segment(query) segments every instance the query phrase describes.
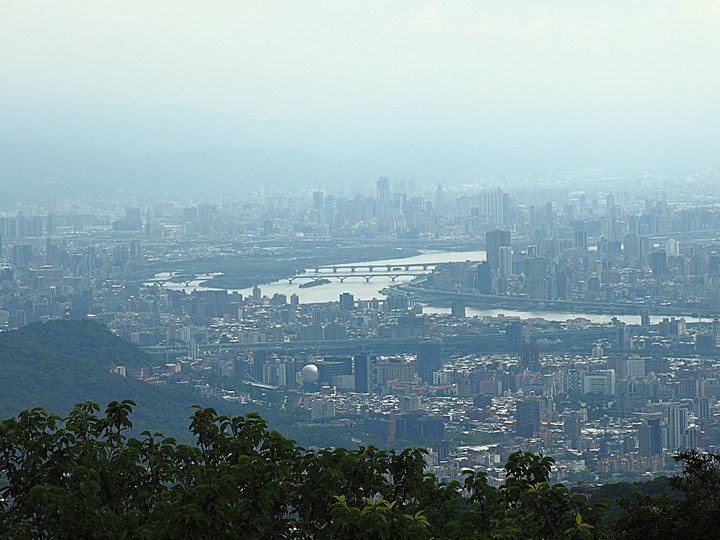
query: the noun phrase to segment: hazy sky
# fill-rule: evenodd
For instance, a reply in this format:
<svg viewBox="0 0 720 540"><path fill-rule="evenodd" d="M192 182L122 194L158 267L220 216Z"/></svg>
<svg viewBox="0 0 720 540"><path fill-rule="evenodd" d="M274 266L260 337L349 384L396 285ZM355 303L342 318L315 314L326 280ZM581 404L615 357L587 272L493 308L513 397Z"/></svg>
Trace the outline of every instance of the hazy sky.
<svg viewBox="0 0 720 540"><path fill-rule="evenodd" d="M101 107L133 100L148 105L192 107L290 126L297 132L306 132L308 149L353 150L401 141L431 146L480 144L561 153L565 151L623 155L633 147L642 152L709 151L720 147L720 0L638 1L399 1L214 1L148 0L142 1L0 0L0 105L35 99L68 100ZM0 136L13 137L13 127L3 126Z"/></svg>

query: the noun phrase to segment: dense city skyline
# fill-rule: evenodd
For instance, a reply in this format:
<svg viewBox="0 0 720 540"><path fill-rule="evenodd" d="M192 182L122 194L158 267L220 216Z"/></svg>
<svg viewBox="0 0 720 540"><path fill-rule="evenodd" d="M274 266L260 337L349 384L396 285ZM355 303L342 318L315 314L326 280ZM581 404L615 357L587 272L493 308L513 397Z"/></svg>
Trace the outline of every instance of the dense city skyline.
<svg viewBox="0 0 720 540"><path fill-rule="evenodd" d="M593 190L575 192L557 185L484 189L474 186L433 187L382 176L356 194L319 189L255 193L212 201L59 199L47 207L29 206L0 215L0 328L10 332L52 321L94 319L151 355L141 365L116 362L99 369L145 384L190 389L201 399L227 399L249 409L272 410L278 400L296 403L277 419L282 430L316 444L318 437L301 431L311 427L348 444L423 445L431 450L434 473L441 479L458 478L457 462L489 472L493 482L500 482L500 470L492 466L520 447L546 452L557 459L556 479L602 481L620 477L640 478L673 468L667 458L677 449L713 449L720 445L717 417L720 373L715 365L720 331L720 244L715 234L720 227L719 194L708 195L699 184L662 180L656 198L618 178L616 183L585 181ZM314 298L305 290L334 291Z"/></svg>
<svg viewBox="0 0 720 540"><path fill-rule="evenodd" d="M84 0L24 2L8 0L0 18L0 372L0 412L23 419L2 421L4 471L0 469L0 532L23 507L11 487L19 481L32 494L55 494L86 475L51 471L46 483L64 484L44 491L22 467L66 455L45 441L97 442L111 452L133 428L126 415L140 401L140 429L152 422L168 436L181 434L188 402L201 403L190 427L198 449L155 436L130 442L141 470L155 474L154 450L180 459L177 474L193 474L201 460L237 469L234 455L206 438L263 452L272 440L314 467L313 454L332 460L334 451L356 465L396 458L420 473L422 486L457 491L460 513L486 505L492 493L502 493L500 508L525 511L531 493L576 504L618 481L642 481L653 490L684 465L686 495L694 495L692 468L704 460L716 481L720 452L720 72L720 2L713 0L498 2L354 2L269 0L112 2ZM397 501L379 501L376 486L358 496L366 511L349 507L341 492L317 495L331 521L344 509L358 514L392 512ZM583 502L551 524L582 536L604 534L600 520ZM92 402L77 406L65 422L44 413L91 399L107 404L111 420L96 419ZM277 507L278 516L296 517L309 492ZM437 516L423 508L401 517L424 529ZM155 478L158 494L182 485L175 473ZM21 438L28 437L42 458L14 466L28 447ZM619 505L657 501L668 508L675 499L639 499ZM130 493L143 483L135 479L119 490ZM251 432L224 435L242 424ZM268 465L284 466L270 450ZM33 527L48 528L32 514ZM225 507L207 519L224 518Z"/></svg>

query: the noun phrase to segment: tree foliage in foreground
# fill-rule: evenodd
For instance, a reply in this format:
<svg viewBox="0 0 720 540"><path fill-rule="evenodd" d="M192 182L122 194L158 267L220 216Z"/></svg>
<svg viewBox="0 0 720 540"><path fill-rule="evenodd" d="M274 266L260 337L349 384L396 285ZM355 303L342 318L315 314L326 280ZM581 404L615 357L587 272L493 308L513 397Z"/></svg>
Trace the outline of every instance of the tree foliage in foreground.
<svg viewBox="0 0 720 540"><path fill-rule="evenodd" d="M642 492L618 499L618 504L622 509L622 513L615 521L612 528L618 538L630 540L713 539L720 538L717 521L720 514L720 453L702 453L692 450L677 453L674 460L683 464L682 474L671 477L668 482L680 497L674 497L667 493L652 495Z"/></svg>
<svg viewBox="0 0 720 540"><path fill-rule="evenodd" d="M461 482L439 483L426 470L423 450L383 451L370 446L353 450L337 449L306 451L274 431L269 431L264 420L255 414L235 417L218 416L213 409L196 407L189 428L197 444L183 445L158 433L144 432L141 438L127 437L133 401L111 402L102 416L96 403L79 403L66 419L36 408L0 423L0 536L16 538L319 538L505 538L598 538L605 506L600 502L591 505L583 496L571 494L564 486L547 482L553 459L521 451L511 456L506 466L507 480L499 489L490 485L484 472L471 472Z"/></svg>

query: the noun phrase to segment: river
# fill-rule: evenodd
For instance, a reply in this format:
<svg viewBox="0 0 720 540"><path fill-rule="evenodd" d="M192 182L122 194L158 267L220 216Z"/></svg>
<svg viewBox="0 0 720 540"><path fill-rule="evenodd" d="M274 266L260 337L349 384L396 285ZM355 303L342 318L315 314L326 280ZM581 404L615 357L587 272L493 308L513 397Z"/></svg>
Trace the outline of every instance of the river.
<svg viewBox="0 0 720 540"><path fill-rule="evenodd" d="M370 300L374 298L385 298L379 291L393 283L391 277L378 275L374 277L368 282L361 275L349 277L342 283L332 276L336 275L332 269L321 270L316 274L314 269L308 268L303 276L326 276L332 281L328 284L307 288L300 288L299 285L308 281L303 278L290 283L285 279L260 286L263 295L284 294L289 298L293 294L297 294L301 303L324 303L338 300L339 295L346 292L361 300ZM348 263L342 263L341 266L346 267L351 265L360 266L367 265L401 267L406 264L475 261L485 261L485 251L471 251L469 252L425 252L419 255L398 259L386 259ZM203 286L214 274L201 276L187 284L167 282L165 288L190 292L194 290L213 290L213 287ZM400 276L394 283L411 281L414 276ZM162 273L155 276L156 280L168 279L172 273ZM242 295L252 295L252 288L236 290ZM350 274L350 270L338 270L338 273ZM367 274L368 272L358 269L357 274ZM375 269L379 273L383 273L386 269ZM413 267L413 271L423 271Z"/></svg>
<svg viewBox="0 0 720 540"><path fill-rule="evenodd" d="M292 294L296 294L302 303L321 303L337 301L341 293L350 293L358 300L381 299L385 297L380 291L390 285L412 280L414 276L405 276L397 277L395 283L389 276L375 276L367 283L364 277L356 276L349 277L343 282L331 278L334 274L332 269L321 270L316 275L314 269L307 269L304 275L327 276L331 279L330 283L308 288L300 288L299 285L308 281L299 279L290 284L286 279L260 286L263 295L272 296L277 293L286 295L288 300ZM631 324L639 324L640 316L607 314L607 315L550 311L524 311L507 309L475 308L468 307L465 314L469 317L496 316L501 313L507 316L517 316L523 319L532 318L543 318L549 321L562 321L582 317L596 323L608 323L614 315L621 321ZM344 263L340 266L390 265L394 268L408 264L477 261L485 260L485 251L449 252L433 252L429 251L416 256L398 259L389 259ZM187 284L167 282L163 287L174 290L184 290L189 293L195 290L214 290L214 288L202 285L217 274L208 274L197 278ZM424 313L445 314L450 312L449 308L439 306L423 305ZM252 288L235 290L245 296L252 296ZM156 274L155 279L163 280L171 277L171 273ZM651 316L651 322L655 323L662 320L663 316ZM338 269L338 273L349 273L351 271ZM357 273L368 273L358 268Z"/></svg>

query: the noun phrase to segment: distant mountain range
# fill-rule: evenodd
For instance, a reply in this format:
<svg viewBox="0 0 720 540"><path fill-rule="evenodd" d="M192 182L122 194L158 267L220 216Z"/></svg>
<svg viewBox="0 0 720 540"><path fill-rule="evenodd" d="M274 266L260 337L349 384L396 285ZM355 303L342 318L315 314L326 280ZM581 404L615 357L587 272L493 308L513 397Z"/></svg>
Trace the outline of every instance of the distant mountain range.
<svg viewBox="0 0 720 540"><path fill-rule="evenodd" d="M0 197L5 200L23 201L89 195L126 197L131 196L177 197L190 196L218 196L259 191L263 188L288 188L317 186L330 183L350 183L377 176L382 169L366 163L321 158L310 153L298 150L278 151L251 149L208 148L184 151L158 151L129 154L92 147L69 148L41 141L0 141Z"/></svg>
<svg viewBox="0 0 720 540"><path fill-rule="evenodd" d="M12 208L18 203L45 203L59 197L97 196L106 197L179 197L226 196L260 190L352 186L361 191L372 186L378 176L387 176L394 180L412 180L425 184L458 184L466 182L496 186L509 176L543 176L600 167L626 167L629 162L598 156L578 156L569 151L555 155L519 149L471 145L429 148L407 143L384 144L391 135L384 133L382 124L368 126L361 133L338 119L334 126L290 125L249 119L215 111L176 105L152 105L130 102L98 107L67 101L4 100L0 101L0 209ZM653 154L652 166L664 166L663 161L681 160L671 152ZM717 153L698 148L698 156L715 156L714 160L686 159L701 166L716 163ZM349 148L366 148L377 140L378 148L351 152ZM463 141L462 130L444 134ZM323 149L322 153L306 151L301 148ZM444 140L443 133L436 133L434 140Z"/></svg>
<svg viewBox="0 0 720 540"><path fill-rule="evenodd" d="M322 157L303 150L266 150L247 148L202 148L184 151L151 151L132 154L92 147L69 148L52 142L33 140L0 140L0 206L18 203L46 203L58 197L101 196L199 197L229 195L258 191L262 188L279 189L312 188L322 186L372 185L378 176L388 176L395 180L414 180L419 182L440 183L487 180L490 186L496 184L499 176L574 169L593 164L590 160L574 160L515 154L484 148L446 149L429 150L417 146L397 144L343 159Z"/></svg>

